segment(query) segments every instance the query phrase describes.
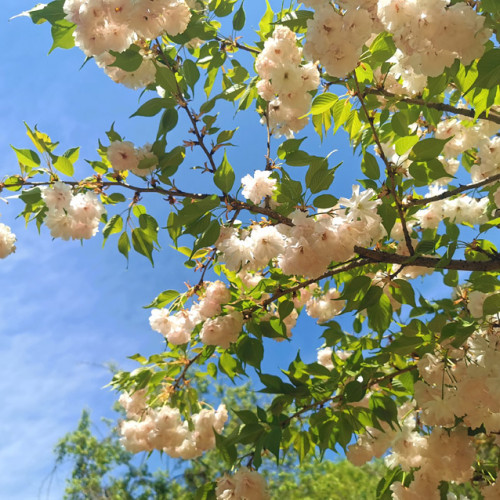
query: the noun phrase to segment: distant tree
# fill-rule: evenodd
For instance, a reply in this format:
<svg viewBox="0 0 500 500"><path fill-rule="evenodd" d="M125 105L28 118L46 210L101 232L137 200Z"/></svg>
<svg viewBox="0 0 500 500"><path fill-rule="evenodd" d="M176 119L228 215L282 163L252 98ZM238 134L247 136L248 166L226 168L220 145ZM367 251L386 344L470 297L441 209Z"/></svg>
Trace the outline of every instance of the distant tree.
<svg viewBox="0 0 500 500"><path fill-rule="evenodd" d="M164 456L168 461L163 468L159 466L154 468L151 462L125 450L121 443L118 428L113 420L102 419L105 425L104 437L97 436L88 410L83 410L76 430L68 433L55 446L56 466L70 465L71 471L66 480L64 500L145 500L149 499L166 500L195 499L204 486L210 484L212 478L224 474L227 465L220 461L218 452L212 449L201 458L187 463ZM273 471L271 460L265 460L262 472L266 477L273 492L273 498L292 500L316 500L320 499L343 500L347 499L366 500L376 499L376 485L385 472L385 467L380 461L357 468L346 460L335 462L320 462L309 455L299 468L292 457L288 457L279 473ZM249 390L250 384L232 388L217 387L215 391L218 396L224 391L224 401L230 409L235 403L246 405L256 403L255 392ZM234 423L228 425L229 430L238 426ZM200 393L207 390L206 384Z"/></svg>

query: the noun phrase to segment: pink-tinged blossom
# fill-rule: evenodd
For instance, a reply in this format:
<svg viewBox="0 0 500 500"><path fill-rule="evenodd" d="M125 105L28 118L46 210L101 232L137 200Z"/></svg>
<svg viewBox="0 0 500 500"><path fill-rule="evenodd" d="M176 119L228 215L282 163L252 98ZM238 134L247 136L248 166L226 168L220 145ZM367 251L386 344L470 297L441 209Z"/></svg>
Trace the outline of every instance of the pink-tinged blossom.
<svg viewBox="0 0 500 500"><path fill-rule="evenodd" d="M107 150L107 157L112 166L115 171L121 171L138 169L139 159L135 147L133 143L129 141L112 141Z"/></svg>
<svg viewBox="0 0 500 500"><path fill-rule="evenodd" d="M331 289L319 297L314 297L309 300L306 305L306 311L309 316L316 319L319 324L327 322L341 312L345 305L345 301L339 300L340 294L337 290Z"/></svg>
<svg viewBox="0 0 500 500"><path fill-rule="evenodd" d="M16 247L15 246L16 238L15 234L11 232L11 228L3 223L0 223L0 259L5 258L9 255L15 252Z"/></svg>
<svg viewBox="0 0 500 500"><path fill-rule="evenodd" d="M48 210L44 220L45 224L51 232L52 237L56 238L59 237L65 240L74 239L89 239L97 233L100 220L105 211L104 207L98 197L93 192L80 193L73 195L71 191L67 187L63 187L60 183L55 183L54 188L47 188L42 192L42 197L47 205Z"/></svg>
<svg viewBox="0 0 500 500"><path fill-rule="evenodd" d="M333 353L332 348L328 347L322 349L320 349L317 354L317 362L321 365L330 370L333 370L334 366L332 358Z"/></svg>
<svg viewBox="0 0 500 500"><path fill-rule="evenodd" d="M240 312L234 311L224 316L219 316L213 319L206 320L200 332L200 340L206 345L213 345L221 347L225 349L229 348L230 344L236 342L243 325L243 318Z"/></svg>
<svg viewBox="0 0 500 500"><path fill-rule="evenodd" d="M64 182L57 181L50 187L46 187L42 189L42 198L48 207L53 210L68 210L73 196L72 191L70 186L63 183Z"/></svg>
<svg viewBox="0 0 500 500"><path fill-rule="evenodd" d="M273 195L276 186L277 180L270 177L272 173L271 171L260 171L255 171L253 176L247 174L242 180L242 184L243 188L242 193L244 197L256 204L259 204L263 198Z"/></svg>
<svg viewBox="0 0 500 500"><path fill-rule="evenodd" d="M221 404L217 410L205 409L192 416L193 430L190 430L187 420L182 420L179 410L168 406L157 408L144 407L137 411L130 412L131 403L128 395L122 395L120 401L127 411L128 419L120 424L121 442L126 449L134 453L145 451L159 450L174 458L192 459L200 456L206 451L215 447L215 439L214 430L220 434L228 417L227 409Z"/></svg>
<svg viewBox="0 0 500 500"><path fill-rule="evenodd" d="M246 467L242 467L232 476L225 475L217 481L216 496L217 500L270 500L270 496L265 479L257 471L252 471Z"/></svg>

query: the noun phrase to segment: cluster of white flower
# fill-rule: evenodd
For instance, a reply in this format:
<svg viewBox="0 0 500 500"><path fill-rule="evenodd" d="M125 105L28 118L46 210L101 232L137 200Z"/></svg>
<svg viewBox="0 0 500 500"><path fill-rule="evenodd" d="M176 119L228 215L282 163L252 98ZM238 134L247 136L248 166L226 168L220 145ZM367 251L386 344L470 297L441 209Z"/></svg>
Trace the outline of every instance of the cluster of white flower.
<svg viewBox="0 0 500 500"><path fill-rule="evenodd" d="M490 140L484 141L479 145L478 155L479 163L477 163L471 167L471 177L474 182L478 182L489 177L500 173L500 137L496 136Z"/></svg>
<svg viewBox="0 0 500 500"><path fill-rule="evenodd" d="M105 74L115 82L122 84L131 89L137 89L146 87L154 82L156 78L156 68L154 64L154 58L152 53L141 50L142 61L139 67L133 71L127 71L115 66L112 66L116 59L114 56L107 52L94 57L96 64L104 70Z"/></svg>
<svg viewBox="0 0 500 500"><path fill-rule="evenodd" d="M179 409L166 406L159 408L147 408L144 391L139 391L139 396L125 394L120 397L120 402L126 410L128 419L122 422L120 427L121 441L124 447L129 451L133 453L144 451L150 452L156 449L164 452L173 458L192 459L199 457L202 453L215 447L215 436L214 432L221 433L228 418L228 414L225 405L220 405L217 410L205 409L191 416L193 430L190 430L188 420L182 420Z"/></svg>
<svg viewBox="0 0 500 500"><path fill-rule="evenodd" d="M343 262L354 256L354 245L368 246L377 241L385 234L376 208L382 201L372 199L376 194L371 188L360 193L359 186L353 186L353 194L350 199L340 198L338 206L334 207L330 211L311 216L299 210L292 213L290 217L293 225L279 224L275 226L254 226L250 231L234 228L224 228L216 245L222 255L222 259L230 271L254 271L266 267L271 259L277 258L279 267L288 275L303 275L309 277L317 277L324 273L332 261Z"/></svg>
<svg viewBox="0 0 500 500"><path fill-rule="evenodd" d="M356 68L363 46L372 35L380 30L375 16L376 2L371 1L367 2L351 1L337 2L343 5L344 13L337 11L329 1L311 1L304 3L315 9L314 17L307 22L306 42L304 46L304 56L310 61L320 61L329 75L342 78Z"/></svg>
<svg viewBox="0 0 500 500"><path fill-rule="evenodd" d="M127 170L138 176L143 177L154 171L157 167L158 163L158 159L152 151L152 147L149 143L140 148L136 148L132 142L128 141L112 141L107 150L107 157L113 169L119 172Z"/></svg>
<svg viewBox="0 0 500 500"><path fill-rule="evenodd" d="M499 128L495 122L484 120L478 120L475 124L471 119L463 118L459 120L456 118L450 118L439 122L434 136L439 139L451 139L445 144L443 153L447 157L455 158L469 149L485 145L489 145L491 136L497 133Z"/></svg>
<svg viewBox="0 0 500 500"><path fill-rule="evenodd" d="M311 317L317 319L318 324L324 323L336 316L341 312L345 305L345 301L339 300L340 294L336 289L332 288L325 293L318 296L313 296L305 303L307 314ZM304 294L300 297L303 299Z"/></svg>
<svg viewBox="0 0 500 500"><path fill-rule="evenodd" d="M423 228L437 228L440 222L446 219L455 224L461 224L478 225L487 222L488 218L486 212L488 205L488 198L485 197L478 200L467 195L463 195L458 197L435 201L430 203L428 207L418 212L415 216L419 224ZM431 186L427 197L436 196L444 192L444 190L436 186Z"/></svg>
<svg viewBox="0 0 500 500"><path fill-rule="evenodd" d="M369 461L374 457L381 458L391 446L395 446L399 440L407 436L413 432L415 428L415 419L413 411L414 409L413 405L407 403L398 408L398 418L400 429L392 428L385 422L380 423L382 430L371 427L367 427L365 433L358 436L357 442L349 447L346 455L349 461L355 465L360 466Z"/></svg>
<svg viewBox="0 0 500 500"><path fill-rule="evenodd" d="M263 198L273 195L274 190L276 186L277 180L269 176L273 173L270 171L264 171L256 170L253 176L249 175L249 174L242 178L242 184L243 188L242 193L244 197L256 204L259 204Z"/></svg>
<svg viewBox="0 0 500 500"><path fill-rule="evenodd" d="M276 26L272 36L265 43L263 51L258 55L255 64L256 71L261 79L257 84L258 93L264 100L269 101L269 111L267 119L271 131L278 137L284 135L289 138L306 126L308 119L304 117L309 111L312 100L309 91L316 90L320 82L318 69L315 64L310 63L301 67L302 51L297 45L296 36L289 28L282 26Z"/></svg>
<svg viewBox="0 0 500 500"><path fill-rule="evenodd" d="M396 45L405 56L405 66L411 66L416 73L429 76L438 76L458 58L464 65L468 65L475 59L481 57L484 51L484 44L489 40L492 31L483 27L485 18L477 13L469 6L462 2L449 6L449 0L378 0L378 16L385 29L392 34Z"/></svg>
<svg viewBox="0 0 500 500"><path fill-rule="evenodd" d="M460 426L448 432L441 428L434 428L430 436L422 436L417 433L411 433L405 437L400 439L397 444L397 448L388 459L390 464L399 465L406 471L413 467L421 467L414 474L414 480L407 488L401 482L395 482L391 486L393 500L418 500L422 499L439 500L441 496L438 488L441 481L464 483L472 479L474 470L473 465L477 454L471 438L467 433L467 428Z"/></svg>
<svg viewBox="0 0 500 500"><path fill-rule="evenodd" d="M184 0L66 0L64 4L64 11L68 20L77 25L74 35L76 44L88 57L97 56L109 51L123 52L138 39L153 39L165 33L173 36L183 32L188 25L191 15L189 7Z"/></svg>
<svg viewBox="0 0 500 500"><path fill-rule="evenodd" d="M439 354L426 354L418 363L419 372L423 380L419 381L415 384L415 398L421 409L421 421L426 425L439 425L449 427L453 426L456 418L463 419L464 424L475 430L483 425L487 433L498 433L500 429L500 352L500 330L492 329L489 331L476 333L469 338L465 347L448 352L446 360Z"/></svg>
<svg viewBox="0 0 500 500"><path fill-rule="evenodd" d="M386 458L387 465L392 468L400 466L405 472L409 472L413 469L418 469L414 474L414 479L409 488L405 488L401 483L396 482L391 486L393 500L418 500L423 498L433 500L440 500L438 486L441 481L453 481L459 483L463 483L471 479L473 472L473 465L475 458L475 449L466 427L458 426L449 432L439 427L433 428L431 435L423 435L417 432L417 420L413 405L407 402L398 409L399 428L391 428L387 423L382 423L382 430L368 427L365 434L360 435L356 444L349 446L347 457L353 464L360 466L375 457L381 457L391 448L391 452Z"/></svg>
<svg viewBox="0 0 500 500"><path fill-rule="evenodd" d="M398 95L414 95L422 93L427 83L427 76L417 73L408 63L407 59L402 52L398 49L392 58L387 61L393 63L388 73L383 75L378 67L376 73L379 83L383 85L387 91L391 92Z"/></svg>
<svg viewBox="0 0 500 500"><path fill-rule="evenodd" d="M231 476L227 474L217 480L216 496L217 500L270 500L270 496L265 479L260 474L245 467L241 467L235 474Z"/></svg>
<svg viewBox="0 0 500 500"><path fill-rule="evenodd" d="M437 76L458 57L466 66L483 54L485 44L491 36L491 30L484 28L484 18L467 5L461 2L449 7L449 0L341 0L334 2L326 0L306 0L305 5L315 10L313 19L308 21L304 54L308 60L320 61L329 75L342 78L355 69L364 45L369 44L375 34L386 31L392 34L399 51L392 62L396 63L391 71L394 87L391 92L415 94L421 92L428 76ZM402 87L398 84L401 77L403 81Z"/></svg>
<svg viewBox="0 0 500 500"><path fill-rule="evenodd" d="M243 318L240 312L230 311L227 315L219 316L222 312L222 305L228 303L231 298L230 290L220 281L208 283L204 297L187 310L183 310L171 315L168 309L153 309L149 320L152 329L162 334L171 343L175 345L181 345L189 342L192 332L197 325L204 322L200 334L200 340L207 345L218 345L227 349L231 343L236 341L243 325Z"/></svg>
<svg viewBox="0 0 500 500"><path fill-rule="evenodd" d="M390 448L391 452L386 458L387 465L391 467L401 466L406 473L415 468L413 483L407 488L400 483L393 483L392 488L394 500L440 499L438 488L440 481L466 482L471 479L476 452L467 428L476 429L484 427L486 434L498 434L500 430L500 328L490 327L486 330L474 333L461 348L453 348L425 354L417 364L421 379L415 383L415 401L417 410L407 403L398 410L400 429L390 427L384 423L383 430L368 428L366 433L359 436L357 443L349 447L347 458L356 465L364 464L373 457L381 457ZM484 498L495 498L499 483L483 490ZM332 352L325 349L319 353L325 367L330 362ZM431 435L423 435L418 432L417 413L419 426L433 427ZM482 315L483 295L473 299L479 301L481 310L475 312Z"/></svg>
<svg viewBox="0 0 500 500"><path fill-rule="evenodd" d="M144 58L139 68L131 72L112 66L116 59L109 51L123 52L133 44L144 39L151 40L165 33L173 36L185 31L191 17L189 4L182 0L65 0L64 9L67 20L77 25L74 32L75 44L89 57L94 57L97 63L113 81L134 89L142 88L155 81L156 70L151 53L141 48L138 53Z"/></svg>
<svg viewBox="0 0 500 500"><path fill-rule="evenodd" d="M58 181L54 183L52 187L47 187L42 190L42 197L48 209L44 222L51 232L52 237L66 240L73 239L89 239L95 235L98 231L98 227L101 217L105 212L104 207L96 194L89 192L73 195L72 190L68 185Z"/></svg>
<svg viewBox="0 0 500 500"><path fill-rule="evenodd" d="M16 246L15 248L16 236L12 232L10 227L0 222L0 258L5 258L9 255L15 252Z"/></svg>

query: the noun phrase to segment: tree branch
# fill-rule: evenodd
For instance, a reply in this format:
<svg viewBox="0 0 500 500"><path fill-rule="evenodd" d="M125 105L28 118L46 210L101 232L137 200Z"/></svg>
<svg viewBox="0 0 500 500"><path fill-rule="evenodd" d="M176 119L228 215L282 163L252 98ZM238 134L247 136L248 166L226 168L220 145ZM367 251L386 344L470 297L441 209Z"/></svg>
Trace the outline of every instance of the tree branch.
<svg viewBox="0 0 500 500"><path fill-rule="evenodd" d="M451 260L447 263L443 264L441 258L429 257L411 257L398 254L391 254L384 252L364 248L355 245L354 249L358 255L370 260L373 263L379 263L396 264L421 267L434 269L438 268L441 269L471 271L480 271L485 272L500 271L500 260L479 261Z"/></svg>
<svg viewBox="0 0 500 500"><path fill-rule="evenodd" d="M448 104L442 103L428 102L420 98L416 98L402 97L396 94L389 92L384 89L370 88L366 88L364 94L369 94L378 95L389 98L397 98L400 102L404 102L409 104L413 104L441 111L464 116L475 119L475 110L455 107ZM485 111L481 113L478 118L494 122L500 124L500 116L491 111L487 115Z"/></svg>
<svg viewBox="0 0 500 500"><path fill-rule="evenodd" d="M172 197L188 198L195 200L200 200L214 195L213 194L193 193L182 191L175 187L167 190L157 185L150 187L139 187L124 183L120 181L112 182L108 181L104 182L94 178L96 180L92 182L60 181L66 184L75 187L81 187L85 186L96 189L101 189L104 187L120 187L128 189L137 193L157 193L165 196ZM269 208L249 204L232 197L228 195L224 196L217 196L221 202L225 203L235 210L244 210L253 213L258 213L266 216L278 222L289 226L293 226L291 219ZM37 182L27 181L19 176L19 184L9 184L9 187L22 186L40 187L55 184L53 180L42 182ZM4 186L0 182L0 192Z"/></svg>
<svg viewBox="0 0 500 500"><path fill-rule="evenodd" d="M312 278L302 282L295 286L285 289L280 289L267 299L247 310L243 311L243 316L250 317L252 313L259 309L265 308L269 305L283 296L292 294L303 289L312 284L341 273L373 263L370 259L365 259L355 258L350 261L339 264L333 269L315 278Z"/></svg>
<svg viewBox="0 0 500 500"><path fill-rule="evenodd" d="M436 201L440 201L454 196L466 191L479 188L486 185L493 183L500 180L500 174L497 174L478 182L466 185L462 185L455 189L442 193L438 195L426 198L418 199L412 199L405 203L405 206L409 207L410 206L425 205Z"/></svg>

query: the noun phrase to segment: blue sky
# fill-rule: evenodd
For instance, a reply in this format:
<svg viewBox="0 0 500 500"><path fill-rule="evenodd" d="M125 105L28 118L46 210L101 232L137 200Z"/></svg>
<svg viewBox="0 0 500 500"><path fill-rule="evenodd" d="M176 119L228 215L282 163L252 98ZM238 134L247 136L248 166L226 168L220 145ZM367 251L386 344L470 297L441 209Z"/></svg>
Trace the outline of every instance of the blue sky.
<svg viewBox="0 0 500 500"><path fill-rule="evenodd" d="M92 409L94 418L110 415L115 395L102 387L109 382L110 376L105 364L113 360L124 368L134 366L125 358L137 352L148 354L162 349L162 338L148 327L148 311L141 308L163 289L183 289L185 281L198 279L182 267L182 257L168 247L168 240L163 236L163 252L157 256L154 270L142 256L132 255L128 266L116 249L116 241L112 237L103 250L101 235L82 245L78 242L53 241L45 228L39 236L34 226L25 229L23 221L14 219L22 206L13 199L9 205L0 202L0 221L9 224L18 236L17 253L0 262L0 390L2 398L0 461L0 499L29 500L37 498L42 483L53 468L52 449L59 438L74 428L84 406ZM137 144L154 140L156 120L127 117L137 108L139 94L114 84L92 62L79 71L84 58L79 50L57 51L47 57L51 43L48 24L37 28L28 18L8 19L33 5L33 0L4 0L0 24L3 69L0 83L0 177L16 172L17 164L9 143L21 148L30 147L23 121L47 133L62 143L61 150L81 145L81 158L96 159L96 142L114 121L118 131ZM252 169L264 167L265 130L258 125L258 116L249 112L249 117L240 122L239 148L228 152L240 178ZM294 333L295 342L279 344L279 356L285 368L299 346L308 362L314 359L316 345L310 341L311 322L304 321ZM42 498L60 498L63 487L63 474L55 474L49 491L45 482ZM352 154L338 135L326 149L338 149L337 158L349 160ZM351 196L352 170L340 176L341 190L336 196ZM156 200L153 205L164 226L165 211ZM276 347L273 357L267 359L269 366L278 366ZM188 137L185 133L173 138L172 146ZM193 176L188 173L181 180L187 184L193 182ZM256 154L256 144L262 144L262 153ZM241 137L251 137L245 143Z"/></svg>

